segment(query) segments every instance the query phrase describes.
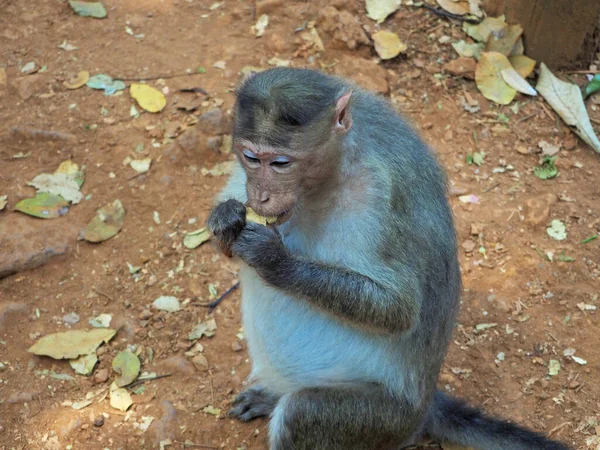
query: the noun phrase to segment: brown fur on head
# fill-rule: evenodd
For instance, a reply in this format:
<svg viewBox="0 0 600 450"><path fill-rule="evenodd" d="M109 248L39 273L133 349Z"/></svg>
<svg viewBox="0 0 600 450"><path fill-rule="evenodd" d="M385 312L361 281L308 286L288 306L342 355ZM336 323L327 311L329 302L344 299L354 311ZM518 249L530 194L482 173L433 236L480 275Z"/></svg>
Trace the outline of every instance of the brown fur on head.
<svg viewBox="0 0 600 450"><path fill-rule="evenodd" d="M264 72L248 74L236 90L235 117L233 139L233 149L247 175L247 195L249 205L261 215L283 217L296 206L301 192L334 176L337 167L336 152L330 150L340 136L348 132L352 126L351 103L352 91L336 80L314 71L295 69L272 69Z"/></svg>

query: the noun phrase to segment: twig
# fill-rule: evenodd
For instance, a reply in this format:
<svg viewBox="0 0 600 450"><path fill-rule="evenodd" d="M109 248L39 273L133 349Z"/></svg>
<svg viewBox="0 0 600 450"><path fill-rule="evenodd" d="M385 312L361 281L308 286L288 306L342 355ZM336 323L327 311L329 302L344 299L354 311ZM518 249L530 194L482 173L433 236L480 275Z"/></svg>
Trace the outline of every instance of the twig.
<svg viewBox="0 0 600 450"><path fill-rule="evenodd" d="M206 444L198 444L192 443L188 441L184 442L178 441L173 441L178 444L182 444L185 447L194 447L198 448L215 449L219 449L220 447L210 445Z"/></svg>
<svg viewBox="0 0 600 450"><path fill-rule="evenodd" d="M119 77L112 77L116 80L127 81L143 81L163 79L170 79L180 77L190 76L197 75L201 74L197 72L191 72L189 73L183 73L171 75L154 76L146 77L133 78Z"/></svg>
<svg viewBox="0 0 600 450"><path fill-rule="evenodd" d="M550 436L564 427L564 426L569 425L572 423L570 422L565 422L555 427L548 432L548 436Z"/></svg>
<svg viewBox="0 0 600 450"><path fill-rule="evenodd" d="M600 70L575 70L571 71L567 71L566 73L571 74L600 74Z"/></svg>
<svg viewBox="0 0 600 450"><path fill-rule="evenodd" d="M482 194L483 193L486 193L491 191L500 185L500 183L496 183L496 184L483 190Z"/></svg>
<svg viewBox="0 0 600 450"><path fill-rule="evenodd" d="M423 7L431 11L440 16L457 20L467 22L473 24L479 24L480 20L462 16L451 13L442 9L435 8L435 7L423 2Z"/></svg>
<svg viewBox="0 0 600 450"><path fill-rule="evenodd" d="M100 294L105 297L114 302L115 301L117 301L114 298L107 294L103 292L96 288L97 287L92 286L92 290L93 290L99 294Z"/></svg>
<svg viewBox="0 0 600 450"><path fill-rule="evenodd" d="M539 103L539 104L550 119L551 120L555 120L555 118L546 107L543 103Z"/></svg>
<svg viewBox="0 0 600 450"><path fill-rule="evenodd" d="M528 120L529 120L537 115L537 112L534 113L519 119L517 122L517 124L519 124Z"/></svg>
<svg viewBox="0 0 600 450"><path fill-rule="evenodd" d="M151 378L139 379L127 386L128 389L131 389L146 382L151 381L158 380L158 379L170 377L173 374L169 373L168 374L158 375L154 377Z"/></svg>

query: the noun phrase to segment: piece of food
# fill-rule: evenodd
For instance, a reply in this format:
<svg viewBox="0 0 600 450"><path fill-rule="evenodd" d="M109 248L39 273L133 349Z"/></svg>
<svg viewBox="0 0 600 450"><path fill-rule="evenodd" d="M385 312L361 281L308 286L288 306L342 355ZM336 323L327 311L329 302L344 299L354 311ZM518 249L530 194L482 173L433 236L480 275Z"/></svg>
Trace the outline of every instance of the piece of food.
<svg viewBox="0 0 600 450"><path fill-rule="evenodd" d="M251 208L247 206L246 215L246 221L251 222L258 223L266 226L275 223L279 218L275 216L266 217L262 216L257 213Z"/></svg>

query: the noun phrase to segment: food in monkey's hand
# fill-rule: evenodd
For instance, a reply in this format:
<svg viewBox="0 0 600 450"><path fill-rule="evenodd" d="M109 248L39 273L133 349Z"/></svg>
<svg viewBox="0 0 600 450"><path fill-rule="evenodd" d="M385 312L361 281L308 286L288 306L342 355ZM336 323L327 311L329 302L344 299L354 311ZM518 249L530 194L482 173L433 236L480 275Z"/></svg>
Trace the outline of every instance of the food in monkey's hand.
<svg viewBox="0 0 600 450"><path fill-rule="evenodd" d="M246 213L246 221L251 222L258 223L266 226L274 224L279 219L275 216L267 216L267 217L259 215L258 213L251 208L247 206Z"/></svg>

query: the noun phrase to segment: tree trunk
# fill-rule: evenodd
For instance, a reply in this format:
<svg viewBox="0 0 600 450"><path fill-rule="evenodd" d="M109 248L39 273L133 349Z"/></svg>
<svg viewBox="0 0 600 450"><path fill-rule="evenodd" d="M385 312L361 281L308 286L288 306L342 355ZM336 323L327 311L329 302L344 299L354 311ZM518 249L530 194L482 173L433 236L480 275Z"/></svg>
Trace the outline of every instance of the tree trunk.
<svg viewBox="0 0 600 450"><path fill-rule="evenodd" d="M484 7L489 15L496 16L505 13L507 22L522 25L524 33L525 54L530 57L546 64L552 68L587 68L592 61L598 59L597 54L600 50L600 0L484 0Z"/></svg>

